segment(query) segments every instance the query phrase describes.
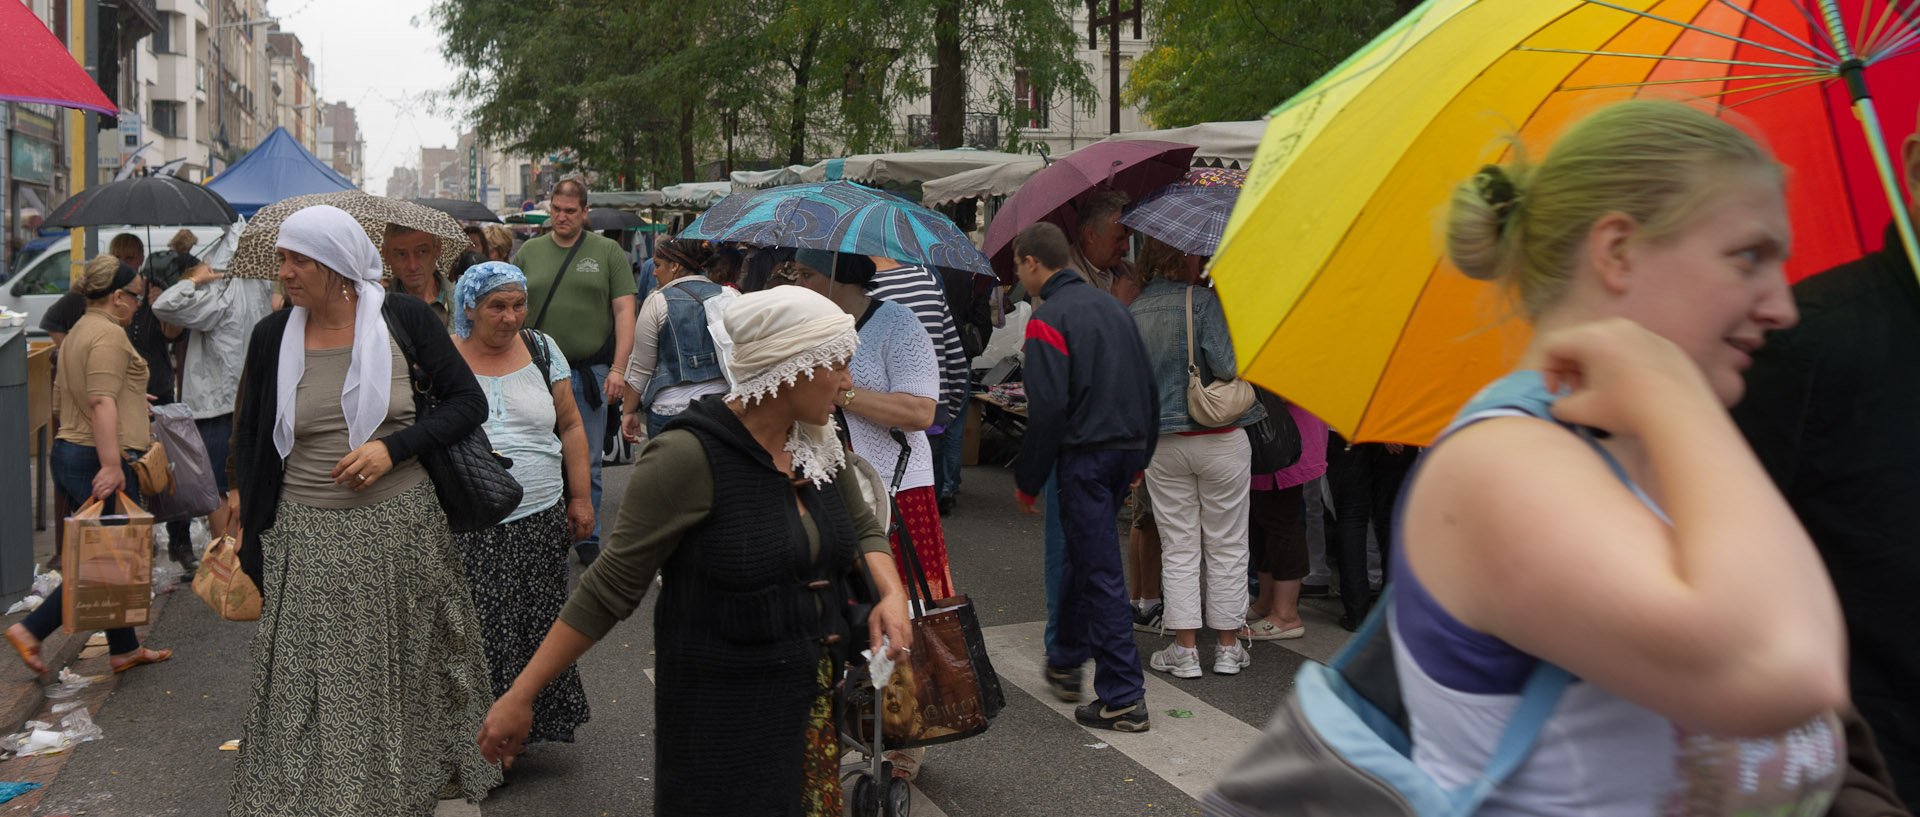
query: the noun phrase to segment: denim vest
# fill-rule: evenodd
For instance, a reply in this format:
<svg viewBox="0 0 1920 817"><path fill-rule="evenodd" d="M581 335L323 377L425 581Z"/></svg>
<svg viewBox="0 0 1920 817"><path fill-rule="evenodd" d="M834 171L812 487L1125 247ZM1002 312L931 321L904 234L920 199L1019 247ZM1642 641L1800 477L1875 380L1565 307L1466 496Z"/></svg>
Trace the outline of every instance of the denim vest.
<svg viewBox="0 0 1920 817"><path fill-rule="evenodd" d="M1147 349L1159 397L1159 430L1161 434L1211 430L1194 422L1189 413L1187 398L1188 372L1187 367L1186 284L1155 278L1128 307ZM1235 377L1235 353L1218 296L1208 288L1193 288L1193 312L1194 362L1204 383ZM1263 420L1267 414L1258 400L1232 427L1245 427ZM1213 358L1224 358L1216 369Z"/></svg>
<svg viewBox="0 0 1920 817"><path fill-rule="evenodd" d="M654 374L642 396L642 406L651 406L660 390L673 386L721 379L724 375L709 329L703 301L720 293L721 286L701 277L675 280L660 289L668 307L668 313L658 340L658 351Z"/></svg>

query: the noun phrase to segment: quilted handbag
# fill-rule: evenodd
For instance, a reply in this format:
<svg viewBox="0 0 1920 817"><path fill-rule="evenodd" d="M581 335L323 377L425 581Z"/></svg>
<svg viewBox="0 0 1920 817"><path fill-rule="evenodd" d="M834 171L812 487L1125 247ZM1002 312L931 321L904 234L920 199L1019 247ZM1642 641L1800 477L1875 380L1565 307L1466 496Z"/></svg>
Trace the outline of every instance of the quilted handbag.
<svg viewBox="0 0 1920 817"><path fill-rule="evenodd" d="M508 473L513 461L493 449L483 427L476 427L470 434L448 446L428 448L417 455L433 483L438 500L447 516L450 528L455 534L480 531L498 525L521 503L524 488ZM388 317L389 328L407 360L416 410L416 422L423 421L437 409L438 402L433 396L431 379L420 365L410 337Z"/></svg>

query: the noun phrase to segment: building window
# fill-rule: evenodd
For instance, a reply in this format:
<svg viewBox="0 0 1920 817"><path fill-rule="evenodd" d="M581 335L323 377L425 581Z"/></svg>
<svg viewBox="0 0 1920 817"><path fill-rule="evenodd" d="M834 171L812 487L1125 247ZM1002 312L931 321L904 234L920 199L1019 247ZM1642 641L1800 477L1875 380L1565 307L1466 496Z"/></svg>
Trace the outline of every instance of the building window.
<svg viewBox="0 0 1920 817"><path fill-rule="evenodd" d="M1014 86L1015 102L1023 109L1016 118L1024 128L1032 130L1049 130L1050 100L1046 94L1040 92L1029 80L1029 72L1023 68L1015 71Z"/></svg>
<svg viewBox="0 0 1920 817"><path fill-rule="evenodd" d="M151 37L151 47L153 52L157 54L164 54L175 53L172 44L172 29L177 15L163 11L160 15L160 24L153 33Z"/></svg>
<svg viewBox="0 0 1920 817"><path fill-rule="evenodd" d="M151 104L151 125L154 130L163 136L169 138L180 138L179 119L182 103L175 101L153 100Z"/></svg>

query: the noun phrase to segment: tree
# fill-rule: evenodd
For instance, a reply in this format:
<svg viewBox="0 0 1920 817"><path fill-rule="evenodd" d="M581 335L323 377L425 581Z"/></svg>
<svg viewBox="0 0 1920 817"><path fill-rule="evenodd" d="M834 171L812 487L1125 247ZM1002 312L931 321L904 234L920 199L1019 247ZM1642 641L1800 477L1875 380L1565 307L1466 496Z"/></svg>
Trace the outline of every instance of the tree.
<svg viewBox="0 0 1920 817"><path fill-rule="evenodd" d="M914 28L925 33L915 44L929 54L932 67L928 89L940 148L950 149L963 146L966 113L970 106L968 76L986 81L983 101L1010 125L1003 141L1009 149L1018 149L1020 125L1034 114L1015 93L1013 78L1018 71L1038 97L1051 98L1058 93L1091 112L1095 98L1089 67L1076 56L1079 35L1068 23L1079 0L921 0L896 4L896 8L922 22Z"/></svg>
<svg viewBox="0 0 1920 817"><path fill-rule="evenodd" d="M1128 103L1142 105L1146 118L1158 127L1180 127L1204 122L1257 119L1313 82L1418 5L1418 0L1151 0L1146 9L1153 47L1137 61L1122 98Z"/></svg>

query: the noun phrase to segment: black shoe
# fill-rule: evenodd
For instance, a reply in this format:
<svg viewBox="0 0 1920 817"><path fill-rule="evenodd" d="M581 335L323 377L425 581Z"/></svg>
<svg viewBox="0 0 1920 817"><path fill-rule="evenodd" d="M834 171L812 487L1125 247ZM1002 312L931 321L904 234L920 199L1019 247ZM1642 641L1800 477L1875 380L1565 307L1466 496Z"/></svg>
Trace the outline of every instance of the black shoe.
<svg viewBox="0 0 1920 817"><path fill-rule="evenodd" d="M1344 615L1337 621L1338 625L1344 630L1351 633L1357 631L1358 626L1358 620L1349 615Z"/></svg>
<svg viewBox="0 0 1920 817"><path fill-rule="evenodd" d="M1302 583L1300 591L1300 597L1326 597L1330 595L1331 591L1329 586L1325 584L1306 584Z"/></svg>
<svg viewBox="0 0 1920 817"><path fill-rule="evenodd" d="M1144 732L1150 729L1149 717L1144 707L1144 698L1121 707L1111 707L1098 700L1075 708L1075 719L1085 726L1133 733Z"/></svg>
<svg viewBox="0 0 1920 817"><path fill-rule="evenodd" d="M1048 667L1044 673L1047 684L1055 696L1065 702L1077 702L1083 698L1083 672L1081 668L1059 669Z"/></svg>
<svg viewBox="0 0 1920 817"><path fill-rule="evenodd" d="M601 548L599 543L591 542L582 542L574 547L583 568L590 567L593 563L600 556Z"/></svg>
<svg viewBox="0 0 1920 817"><path fill-rule="evenodd" d="M955 506L956 497L953 495L947 495L939 498L937 504L938 514L943 517L950 515Z"/></svg>
<svg viewBox="0 0 1920 817"><path fill-rule="evenodd" d="M1133 607L1134 629L1138 631L1163 635L1167 633L1163 626L1164 604L1160 601L1156 601L1143 610L1137 606Z"/></svg>
<svg viewBox="0 0 1920 817"><path fill-rule="evenodd" d="M185 575L190 576L196 573L199 563L193 552L190 542L174 543L170 542L168 547L169 557L179 565Z"/></svg>

